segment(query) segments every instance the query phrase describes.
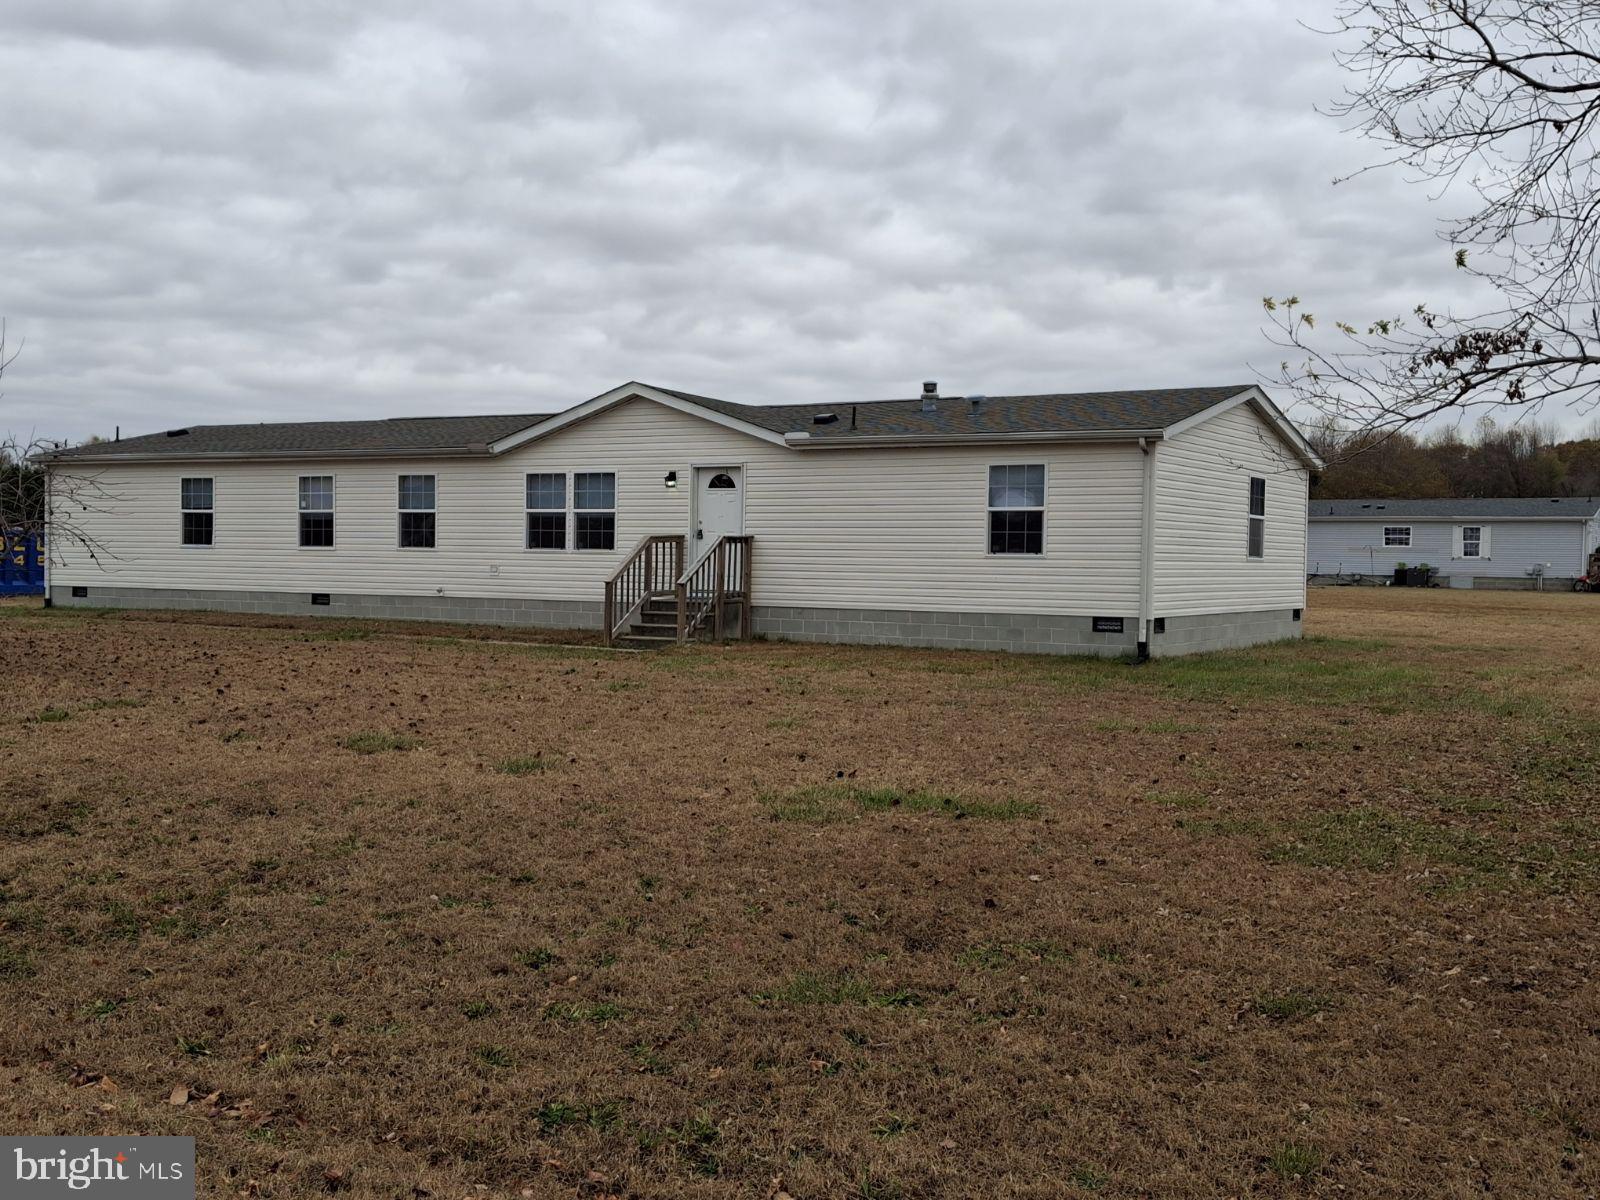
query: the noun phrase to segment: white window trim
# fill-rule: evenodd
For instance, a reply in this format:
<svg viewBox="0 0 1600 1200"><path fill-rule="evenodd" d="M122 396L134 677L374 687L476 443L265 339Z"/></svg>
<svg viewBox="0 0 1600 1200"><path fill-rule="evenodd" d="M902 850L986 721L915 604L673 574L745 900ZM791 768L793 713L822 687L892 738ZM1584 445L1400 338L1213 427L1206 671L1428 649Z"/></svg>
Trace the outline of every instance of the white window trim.
<svg viewBox="0 0 1600 1200"><path fill-rule="evenodd" d="M1247 514L1245 556L1246 562L1264 562L1267 558L1267 515L1268 504L1267 481L1265 477L1247 476L1246 501ZM1261 515L1257 515L1250 511L1251 494L1253 490L1253 485L1257 480L1261 481L1263 502ZM1250 536L1254 522L1261 522L1261 554L1250 553Z"/></svg>
<svg viewBox="0 0 1600 1200"><path fill-rule="evenodd" d="M1413 526L1382 526L1383 545L1385 549L1412 548L1413 542ZM1404 542L1389 542L1389 535L1391 530L1396 531L1403 531Z"/></svg>
<svg viewBox="0 0 1600 1200"><path fill-rule="evenodd" d="M607 467L573 469L569 472L568 489L568 544L572 553L593 554L615 553L622 545L620 519L620 474L615 468ZM610 509L578 509L577 504L577 476L591 474L610 474L613 480L613 503ZM613 545L611 549L580 549L577 544L577 517L581 514L611 515L613 519Z"/></svg>
<svg viewBox="0 0 1600 1200"><path fill-rule="evenodd" d="M1484 532L1487 526L1481 524L1469 525L1460 525L1461 560L1481 561L1490 557L1483 554ZM1467 529L1474 529L1478 531L1478 537L1476 541L1479 551L1475 554L1468 554L1466 548L1467 544L1466 533Z"/></svg>
<svg viewBox="0 0 1600 1200"><path fill-rule="evenodd" d="M1048 556L1050 521L1048 515L1050 488L1050 465L1046 462L1027 462L1004 461L986 464L983 471L983 493L985 501L982 531L984 556L990 559L1032 561ZM1024 467L1041 466L1043 473L1043 503L1038 506L1024 506L996 508L989 504L992 475L994 467ZM991 513L996 512L1028 512L1037 511L1041 513L1041 547L1039 554L996 552L991 549Z"/></svg>
<svg viewBox="0 0 1600 1200"><path fill-rule="evenodd" d="M329 553L337 548L339 532L339 522L337 516L337 478L334 472L322 472L314 474L296 476L296 533L297 549L317 553ZM303 544L299 517L303 515L320 515L324 513L333 518L334 537L332 546L308 546ZM330 498L330 509L300 509L300 485L304 480L328 478L331 487Z"/></svg>
<svg viewBox="0 0 1600 1200"><path fill-rule="evenodd" d="M437 474L432 472L400 472L395 475L396 485L396 548L403 552L431 553L437 550L438 538L438 521L437 523L439 480ZM435 514L435 540L433 546L407 546L402 543L400 534L401 524L401 514L431 512ZM434 505L430 508L399 508L400 489L400 480L407 477L424 477L433 479Z"/></svg>
<svg viewBox="0 0 1600 1200"><path fill-rule="evenodd" d="M179 478L180 504L179 535L180 548L208 550L214 548L216 541L216 525L215 512L216 494L215 477L207 476L184 476ZM212 518L212 540L206 543L191 543L184 539L183 516L190 513L209 513ZM210 484L211 498L211 507L197 509L186 507L184 497L184 483L188 481L199 481L204 480Z"/></svg>
<svg viewBox="0 0 1600 1200"><path fill-rule="evenodd" d="M522 484L524 506L523 535L523 549L525 553L544 555L564 554L572 551L575 528L572 516L572 501L573 495L571 473L551 470L530 470L523 473ZM558 548L529 546L528 516L535 513L554 513L559 511L563 515L564 545ZM549 475L562 477L563 483L563 507L559 509L528 508L528 480L535 475Z"/></svg>

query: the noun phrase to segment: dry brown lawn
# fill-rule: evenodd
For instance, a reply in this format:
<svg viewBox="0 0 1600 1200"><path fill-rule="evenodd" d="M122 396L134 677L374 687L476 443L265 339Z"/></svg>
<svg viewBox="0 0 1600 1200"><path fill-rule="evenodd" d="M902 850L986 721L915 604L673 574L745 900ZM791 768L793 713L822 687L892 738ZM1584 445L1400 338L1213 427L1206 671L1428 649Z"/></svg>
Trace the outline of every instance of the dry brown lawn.
<svg viewBox="0 0 1600 1200"><path fill-rule="evenodd" d="M1593 1196L1600 1187L1600 700L1600 597L1341 589L1313 593L1305 643L1146 665L940 652L750 644L638 655L347 623L0 608L0 1128L18 1133L195 1135L203 1196L520 1197Z"/></svg>

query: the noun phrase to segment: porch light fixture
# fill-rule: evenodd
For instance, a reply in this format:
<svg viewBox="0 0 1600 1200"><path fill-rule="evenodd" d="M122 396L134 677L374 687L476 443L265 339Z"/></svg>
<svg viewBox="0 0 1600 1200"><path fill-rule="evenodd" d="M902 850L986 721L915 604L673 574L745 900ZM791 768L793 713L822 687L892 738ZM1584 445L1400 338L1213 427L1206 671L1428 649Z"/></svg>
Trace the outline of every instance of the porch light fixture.
<svg viewBox="0 0 1600 1200"><path fill-rule="evenodd" d="M667 489L675 489L677 485L677 473L674 469L667 472L664 478L664 484Z"/></svg>

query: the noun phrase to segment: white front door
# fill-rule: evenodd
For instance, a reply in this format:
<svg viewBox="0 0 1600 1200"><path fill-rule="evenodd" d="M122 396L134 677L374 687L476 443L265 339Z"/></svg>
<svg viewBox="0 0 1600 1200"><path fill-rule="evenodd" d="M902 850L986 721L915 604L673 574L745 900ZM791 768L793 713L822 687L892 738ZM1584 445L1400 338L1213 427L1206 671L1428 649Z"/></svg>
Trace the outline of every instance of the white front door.
<svg viewBox="0 0 1600 1200"><path fill-rule="evenodd" d="M743 534L743 488L742 469L738 467L696 468L697 503L695 536L690 558L696 558L720 536Z"/></svg>

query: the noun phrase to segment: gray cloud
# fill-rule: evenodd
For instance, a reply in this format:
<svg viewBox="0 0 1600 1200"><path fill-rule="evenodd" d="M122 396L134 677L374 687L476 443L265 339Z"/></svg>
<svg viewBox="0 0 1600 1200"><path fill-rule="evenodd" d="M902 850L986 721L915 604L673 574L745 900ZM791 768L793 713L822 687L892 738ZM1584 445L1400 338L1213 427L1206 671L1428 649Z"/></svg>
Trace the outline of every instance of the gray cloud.
<svg viewBox="0 0 1600 1200"><path fill-rule="evenodd" d="M1370 155L1312 109L1340 86L1326 42L1297 24L1325 7L1305 0L1150 0L1111 6L1018 0L873 5L827 0L756 6L724 0L626 0L595 6L486 0L452 3L219 5L201 0L11 0L0 56L1 311L27 347L6 380L0 425L67 438L212 421L560 408L633 377L750 401L909 395L923 377L986 392L1234 382L1276 357L1258 334L1260 296L1297 290L1324 313L1358 318L1465 297L1432 228L1440 210L1394 173L1330 185Z"/></svg>

